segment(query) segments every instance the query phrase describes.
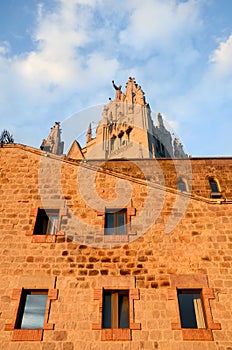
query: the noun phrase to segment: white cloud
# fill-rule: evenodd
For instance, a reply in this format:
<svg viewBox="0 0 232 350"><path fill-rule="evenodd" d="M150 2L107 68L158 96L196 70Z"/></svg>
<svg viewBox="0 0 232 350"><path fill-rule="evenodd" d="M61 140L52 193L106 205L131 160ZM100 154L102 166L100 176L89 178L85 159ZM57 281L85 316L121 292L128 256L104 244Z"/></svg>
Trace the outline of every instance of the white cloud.
<svg viewBox="0 0 232 350"><path fill-rule="evenodd" d="M71 97L74 92L79 96L83 93L94 96L92 100L98 100L96 90L111 80L119 66L117 59L108 54L103 47L98 49L94 42L94 36L98 34L98 30L101 32L103 28L92 30L95 25L94 10L95 1L88 1L72 0L66 1L60 0L57 6L53 12L46 12L42 4L38 4L38 14L37 25L33 34L32 34L35 45L34 50L19 56L16 56L10 61L4 56L4 61L12 66L14 73L15 86L21 86L29 98L32 105L37 100L43 100L43 103L53 103L61 98L64 99Z"/></svg>
<svg viewBox="0 0 232 350"><path fill-rule="evenodd" d="M220 43L218 48L215 50L210 58L210 62L213 64L213 68L218 74L225 75L232 74L232 33L227 40Z"/></svg>
<svg viewBox="0 0 232 350"><path fill-rule="evenodd" d="M162 0L151 0L141 1L137 0L133 1L131 18L128 27L120 33L121 44L131 46L136 52L146 54L146 50L151 51L155 47L157 51L168 52L170 55L170 49L176 52L184 41L191 41L191 35L199 30L201 23L199 19L199 3L193 0L182 3L178 3L174 0L160 1Z"/></svg>

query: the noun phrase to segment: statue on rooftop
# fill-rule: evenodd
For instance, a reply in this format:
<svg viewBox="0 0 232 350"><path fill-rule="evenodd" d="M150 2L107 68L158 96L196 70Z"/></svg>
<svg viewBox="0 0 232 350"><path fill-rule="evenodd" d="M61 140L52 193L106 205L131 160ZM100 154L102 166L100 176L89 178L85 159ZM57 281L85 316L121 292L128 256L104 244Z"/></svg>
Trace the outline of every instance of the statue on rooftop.
<svg viewBox="0 0 232 350"><path fill-rule="evenodd" d="M163 118L160 112L158 112L157 117L158 128L160 129L164 129L165 127L164 128Z"/></svg>
<svg viewBox="0 0 232 350"><path fill-rule="evenodd" d="M117 101L121 101L122 92L121 90L122 86L120 86L122 85L116 86L113 79L112 82L113 86L116 91L116 96L115 100Z"/></svg>

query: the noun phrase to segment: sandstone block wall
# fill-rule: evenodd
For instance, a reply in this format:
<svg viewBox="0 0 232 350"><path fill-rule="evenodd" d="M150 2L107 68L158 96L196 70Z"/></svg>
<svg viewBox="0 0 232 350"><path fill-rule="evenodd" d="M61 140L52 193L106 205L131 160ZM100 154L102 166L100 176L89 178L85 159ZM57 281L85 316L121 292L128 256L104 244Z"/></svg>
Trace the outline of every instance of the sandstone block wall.
<svg viewBox="0 0 232 350"><path fill-rule="evenodd" d="M77 350L138 350L142 349L179 350L232 350L232 344L232 255L232 159L191 159L192 195L177 192L178 166L182 168L181 161L175 165L172 160L110 161L105 164L95 161L88 161L85 165L88 172L82 178L78 177L79 162L65 159L61 162L58 156L46 156L42 151L19 145L11 145L0 148L0 320L0 343L2 349L19 350ZM54 325L54 329L44 329L42 341L12 341L12 331L5 326L11 324L16 310L17 302L12 296L14 290L42 285L58 291L57 298L51 301L48 323ZM131 291L130 301L132 309L133 326L130 331L130 340L102 340L102 331L95 326L99 324L100 300L97 296L106 285L115 289L125 287ZM182 330L178 328L179 316L175 296L175 289L179 282L187 288L198 286L204 288L207 310L213 318L209 322L212 340L184 340ZM104 219L102 212L105 203L119 203L118 191L123 198L120 182L127 196L126 208L134 208L135 214L130 217L131 230L138 235L129 235L128 241L104 243L102 236ZM65 208L60 233L54 241L33 241L33 227L36 208L43 206ZM211 200L208 177L214 175L219 181L224 201ZM87 189L83 193L79 183L87 185ZM92 201L97 194L97 202Z"/></svg>

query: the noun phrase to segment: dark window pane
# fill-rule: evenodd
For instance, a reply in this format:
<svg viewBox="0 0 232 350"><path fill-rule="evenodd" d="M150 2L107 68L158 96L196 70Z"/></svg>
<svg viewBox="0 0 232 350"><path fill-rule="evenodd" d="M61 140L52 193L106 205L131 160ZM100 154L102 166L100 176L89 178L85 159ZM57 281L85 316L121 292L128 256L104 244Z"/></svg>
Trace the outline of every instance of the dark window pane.
<svg viewBox="0 0 232 350"><path fill-rule="evenodd" d="M120 212L122 213L118 213L117 216L117 227L118 225L117 232L119 234L124 234L126 233L125 220L125 212Z"/></svg>
<svg viewBox="0 0 232 350"><path fill-rule="evenodd" d="M106 213L105 216L105 234L110 235L114 234L115 228L114 214L112 213Z"/></svg>
<svg viewBox="0 0 232 350"><path fill-rule="evenodd" d="M102 324L102 328L129 328L129 295L128 291L114 291L103 291L103 301Z"/></svg>
<svg viewBox="0 0 232 350"><path fill-rule="evenodd" d="M46 234L47 228L48 223L49 219L44 209L38 209L38 211L35 226L34 230L34 234Z"/></svg>
<svg viewBox="0 0 232 350"><path fill-rule="evenodd" d="M103 308L102 323L102 327L105 328L111 328L111 293L109 292L104 292L103 297Z"/></svg>
<svg viewBox="0 0 232 350"><path fill-rule="evenodd" d="M181 323L182 328L198 328L197 325L195 310L194 305L194 299L201 299L200 293L193 293L184 291L180 291L179 293L178 291L178 299L180 311Z"/></svg>
<svg viewBox="0 0 232 350"><path fill-rule="evenodd" d="M209 180L210 184L210 185L212 192L219 192L217 184L215 180L211 179Z"/></svg>
<svg viewBox="0 0 232 350"><path fill-rule="evenodd" d="M119 328L129 328L129 298L128 294L119 294L118 299L119 315L118 320L119 318Z"/></svg>
<svg viewBox="0 0 232 350"><path fill-rule="evenodd" d="M25 298L25 302L23 312L21 324L21 329L42 329L44 324L44 317L47 299L47 294L26 294Z"/></svg>
<svg viewBox="0 0 232 350"><path fill-rule="evenodd" d="M126 210L114 209L108 209L106 213L105 214L105 234L108 235L112 235L116 234L118 235L122 234L126 234Z"/></svg>

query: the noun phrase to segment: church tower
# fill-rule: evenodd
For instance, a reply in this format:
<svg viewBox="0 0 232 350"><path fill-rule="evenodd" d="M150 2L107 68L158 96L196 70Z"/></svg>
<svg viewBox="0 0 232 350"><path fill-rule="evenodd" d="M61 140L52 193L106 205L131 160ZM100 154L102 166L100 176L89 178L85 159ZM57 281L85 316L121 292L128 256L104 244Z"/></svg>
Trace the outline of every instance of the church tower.
<svg viewBox="0 0 232 350"><path fill-rule="evenodd" d="M154 126L151 116L151 110L149 104L146 102L144 93L140 85L138 85L133 77L130 76L123 93L121 85L117 86L113 80L112 83L116 93L114 100L105 105L103 111L101 120L98 125L95 138L90 137L90 131L87 132L87 140L86 147L82 149L85 158L90 159L99 158L97 159L132 158L172 158L178 153L178 157L185 158L186 156L185 152L174 152L173 147L171 133L165 128L161 114L158 112L157 120L158 126ZM180 142L178 148L180 149Z"/></svg>

